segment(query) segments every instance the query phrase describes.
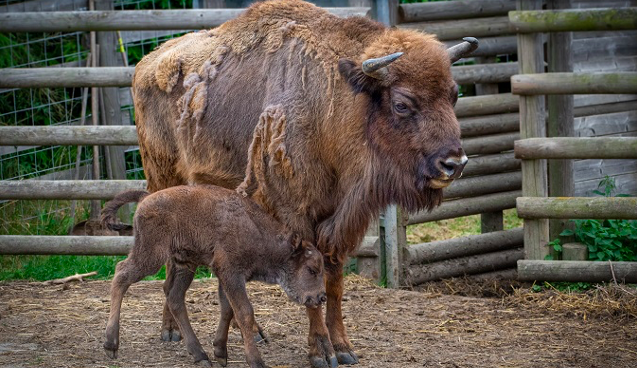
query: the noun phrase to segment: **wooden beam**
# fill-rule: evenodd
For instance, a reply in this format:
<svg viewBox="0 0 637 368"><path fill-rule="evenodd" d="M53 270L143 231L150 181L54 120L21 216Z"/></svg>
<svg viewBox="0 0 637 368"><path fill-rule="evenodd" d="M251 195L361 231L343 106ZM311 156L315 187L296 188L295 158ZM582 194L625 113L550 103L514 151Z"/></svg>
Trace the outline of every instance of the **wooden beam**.
<svg viewBox="0 0 637 368"><path fill-rule="evenodd" d="M463 172L463 177L467 177L499 173L516 170L519 170L521 166L521 160L515 159L514 155L511 151L510 153L504 153L488 155L484 155L470 158Z"/></svg>
<svg viewBox="0 0 637 368"><path fill-rule="evenodd" d="M479 47L470 55L474 57L513 54L517 53L517 38L514 36L503 36L499 37L481 37L479 40ZM443 42L447 48L455 45L461 42L461 38L449 40Z"/></svg>
<svg viewBox="0 0 637 368"><path fill-rule="evenodd" d="M504 113L517 112L519 108L519 97L508 93L502 93L504 94L481 96L459 98L454 110L458 118L482 115L486 115Z"/></svg>
<svg viewBox="0 0 637 368"><path fill-rule="evenodd" d="M517 131L512 133L507 133L490 135L478 137L462 139L462 146L467 155L486 154L500 153L500 152L512 150L514 147L514 142L520 138L520 135Z"/></svg>
<svg viewBox="0 0 637 368"><path fill-rule="evenodd" d="M506 113L504 114L490 115L459 119L461 129L461 133L463 138L493 134L516 132L519 132L519 114L515 113Z"/></svg>
<svg viewBox="0 0 637 368"><path fill-rule="evenodd" d="M482 64L461 66L452 66L451 70L455 81L459 84L484 83L489 83L508 82L512 76L519 72L517 62L510 62L508 63Z"/></svg>
<svg viewBox="0 0 637 368"><path fill-rule="evenodd" d="M523 160L542 159L637 159L637 137L558 137L556 138L531 138L519 140L515 142L515 157Z"/></svg>
<svg viewBox="0 0 637 368"><path fill-rule="evenodd" d="M19 199L30 200L75 199L110 199L119 193L126 190L146 190L146 180L39 180L31 179L29 180L6 180L0 181L0 199L8 199L15 200Z"/></svg>
<svg viewBox="0 0 637 368"><path fill-rule="evenodd" d="M448 20L452 20L507 15L508 11L515 10L515 0L464 0L462 1L413 3L407 4L401 4L399 8L399 18L401 23L410 22Z"/></svg>
<svg viewBox="0 0 637 368"><path fill-rule="evenodd" d="M606 282L613 281L629 283L637 283L637 262L607 262L585 261L554 261L532 260L521 260L517 262L518 270L518 279L528 281L553 281L576 282Z"/></svg>
<svg viewBox="0 0 637 368"><path fill-rule="evenodd" d="M0 88L41 88L64 87L127 87L131 86L134 67L101 67L97 68L87 67L67 67L63 68L6 68L0 69Z"/></svg>
<svg viewBox="0 0 637 368"><path fill-rule="evenodd" d="M510 268L516 265L516 262L524 257L524 252L522 248L519 248L459 258L451 259L433 263L416 265L408 267L406 281L408 285L416 285L424 282L437 280L454 277L460 277L466 275L476 274Z"/></svg>
<svg viewBox="0 0 637 368"><path fill-rule="evenodd" d="M465 178L457 180L448 187L443 190L445 199L475 197L481 195L507 191L520 190L522 183L522 177L520 171L511 172Z"/></svg>
<svg viewBox="0 0 637 368"><path fill-rule="evenodd" d="M615 72L611 73L601 72L593 73L553 73L530 75L515 75L511 76L512 93L518 95L570 94L632 94L637 93L637 72Z"/></svg>
<svg viewBox="0 0 637 368"><path fill-rule="evenodd" d="M0 13L0 32L62 32L85 31L157 30L204 29L216 27L236 17L246 9L179 9L177 10L132 10L110 11L78 11L44 12ZM370 8L362 7L344 7L340 8L324 8L329 12L340 17L355 16L367 16Z"/></svg>
<svg viewBox="0 0 637 368"><path fill-rule="evenodd" d="M48 236L26 235L2 235L0 238L0 254L5 255L107 255L111 256L120 255L127 255L134 242L134 238L130 236Z"/></svg>
<svg viewBox="0 0 637 368"><path fill-rule="evenodd" d="M405 263L411 265L438 261L499 251L514 248L518 248L523 246L523 230L521 227L513 229L467 236L445 240L409 245L406 252L407 258Z"/></svg>
<svg viewBox="0 0 637 368"><path fill-rule="evenodd" d="M510 191L457 200L447 201L435 209L430 212L423 211L409 216L408 225L440 220L477 214L485 212L489 212L513 208L515 207L515 199L521 196L521 191Z"/></svg>
<svg viewBox="0 0 637 368"><path fill-rule="evenodd" d="M637 197L561 197L555 198L551 197L545 198L523 197L518 197L516 203L519 218L530 219L561 218L564 219L637 219Z"/></svg>
<svg viewBox="0 0 637 368"><path fill-rule="evenodd" d="M392 288L397 288L404 285L403 274L404 270L403 259L405 248L407 244L406 237L406 229L407 215L403 209L396 205L391 205L384 211L384 240L385 256L387 287Z"/></svg>
<svg viewBox="0 0 637 368"><path fill-rule="evenodd" d="M445 40L460 39L467 36L476 37L489 37L506 35L515 33L514 29L510 27L509 20L507 16L501 16L497 17L491 17L457 20L452 20L432 22L420 22L399 24L397 28L416 30L436 35L441 40Z"/></svg>
<svg viewBox="0 0 637 368"><path fill-rule="evenodd" d="M28 146L49 145L111 145L134 146L138 144L137 132L135 126L0 126L0 145L9 146L15 146L24 145Z"/></svg>
<svg viewBox="0 0 637 368"><path fill-rule="evenodd" d="M637 8L632 7L630 8L594 9L541 10L525 11L513 11L509 12L509 20L513 29L519 33L550 32L565 32L617 30L633 30L637 29Z"/></svg>
<svg viewBox="0 0 637 368"><path fill-rule="evenodd" d="M365 236L361 244L352 255L352 257L380 257L380 238L377 236Z"/></svg>

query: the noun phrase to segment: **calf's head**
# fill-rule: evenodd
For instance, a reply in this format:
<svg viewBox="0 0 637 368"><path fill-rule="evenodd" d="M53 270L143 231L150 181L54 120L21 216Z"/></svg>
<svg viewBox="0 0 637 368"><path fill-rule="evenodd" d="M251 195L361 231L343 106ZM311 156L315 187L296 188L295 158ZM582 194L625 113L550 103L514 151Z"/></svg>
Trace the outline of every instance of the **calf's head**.
<svg viewBox="0 0 637 368"><path fill-rule="evenodd" d="M327 300L324 279L324 271L323 256L312 243L302 240L300 236L296 233L292 233L286 240L286 245L291 247L290 257L286 260L284 278L280 284L290 299L307 307L318 307Z"/></svg>
<svg viewBox="0 0 637 368"><path fill-rule="evenodd" d="M412 187L405 189L417 192L421 195L446 187L455 179L459 178L468 160L460 144L460 128L453 109L458 97L458 88L452 77L450 65L477 47L477 39L467 37L464 42L447 50L434 36L412 31L393 29L387 31L366 49L359 62L343 58L339 62L339 71L356 94L361 94L368 97L355 99L359 114L362 108L366 117L366 139L376 155L398 169Z"/></svg>

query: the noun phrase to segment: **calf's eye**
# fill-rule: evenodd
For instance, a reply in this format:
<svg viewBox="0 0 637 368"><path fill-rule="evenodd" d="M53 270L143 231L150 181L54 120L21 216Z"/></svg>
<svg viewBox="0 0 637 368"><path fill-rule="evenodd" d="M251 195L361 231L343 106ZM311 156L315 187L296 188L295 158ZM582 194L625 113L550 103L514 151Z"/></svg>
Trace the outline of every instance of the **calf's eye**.
<svg viewBox="0 0 637 368"><path fill-rule="evenodd" d="M396 112L400 114L404 114L409 112L409 109L406 104L399 102L394 104L394 108Z"/></svg>
<svg viewBox="0 0 637 368"><path fill-rule="evenodd" d="M311 268L308 268L308 272L313 276L315 276L319 273L317 271Z"/></svg>

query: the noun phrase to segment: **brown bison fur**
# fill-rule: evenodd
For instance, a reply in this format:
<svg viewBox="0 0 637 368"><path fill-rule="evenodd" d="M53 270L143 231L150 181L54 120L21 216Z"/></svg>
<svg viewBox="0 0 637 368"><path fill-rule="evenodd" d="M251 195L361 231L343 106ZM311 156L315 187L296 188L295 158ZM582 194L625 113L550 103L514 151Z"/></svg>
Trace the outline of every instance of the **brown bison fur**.
<svg viewBox="0 0 637 368"><path fill-rule="evenodd" d="M265 367L252 336L255 323L252 308L245 289L245 283L253 279L281 285L291 299L310 308L318 308L326 299L323 266L323 257L311 243L302 240L298 234L289 231L252 201L244 198L233 191L216 186L200 185L196 186L178 186L150 194L144 191L123 192L107 203L102 212L102 223L111 228L118 227L117 210L127 202L140 202L134 218L134 230L135 242L127 259L117 265L111 288L111 309L106 331L105 350L110 357L116 358L119 345L119 318L123 296L130 285L158 271L160 267L170 259L175 267L173 271L173 281L165 291L170 310L184 336L186 346L197 362L210 366L209 359L193 331L188 319L184 301L185 293L193 279L196 268L201 265L210 267L219 279L219 296L221 307L221 316L215 340L215 357L224 367L227 363L227 345L228 329L234 314L243 334L247 360L251 367Z"/></svg>
<svg viewBox="0 0 637 368"><path fill-rule="evenodd" d="M338 18L311 4L299 0L258 2L238 17L213 30L194 33L167 42L137 64L133 85L140 149L150 192L185 183L210 183L230 188L238 186L278 220L312 242L327 256L327 328L320 313L310 310L310 359L318 367L336 356L343 363L353 363L357 360L345 332L340 309L342 293L342 263L360 242L371 219L389 204L398 204L410 211L435 208L442 201L442 190L461 174L466 158L460 144L460 129L452 108L457 98L457 87L452 78L448 51L432 36L409 30L391 29L363 17ZM402 56L386 67L384 77L378 80L362 70L362 61L402 51ZM163 325L169 329L169 317Z"/></svg>

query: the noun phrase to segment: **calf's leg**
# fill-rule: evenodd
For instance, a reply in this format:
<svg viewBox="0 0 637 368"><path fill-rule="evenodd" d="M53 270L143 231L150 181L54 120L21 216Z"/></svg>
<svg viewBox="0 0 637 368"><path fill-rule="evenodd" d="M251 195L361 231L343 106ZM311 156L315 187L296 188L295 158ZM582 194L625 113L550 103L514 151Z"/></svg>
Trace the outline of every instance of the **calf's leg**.
<svg viewBox="0 0 637 368"><path fill-rule="evenodd" d="M117 358L117 353L119 346L119 325L121 306L123 297L130 285L141 280L146 276L154 274L158 271L163 262L153 257L145 257L143 262L140 263L133 252L129 257L117 264L115 274L111 284L111 301L109 318L107 323L106 332L106 339L103 346L107 355L111 358Z"/></svg>
<svg viewBox="0 0 637 368"><path fill-rule="evenodd" d="M195 362L207 367L212 366L207 355L203 349L190 324L185 303L185 294L189 287L194 277L194 271L184 267L174 267L173 278L171 287L166 297L166 301L169 307L170 311L174 317L184 337L186 347L188 352L193 355Z"/></svg>
<svg viewBox="0 0 637 368"><path fill-rule="evenodd" d="M164 303L162 319L161 340L166 341L180 341L182 337L178 325L170 311L166 300ZM168 295L170 288L171 290L175 272L174 262L170 259L166 264L166 279L163 286L165 294Z"/></svg>
<svg viewBox="0 0 637 368"><path fill-rule="evenodd" d="M227 349L228 333L230 325L234 315L233 311L221 284L219 284L218 292L221 310L219 323L213 344L214 346L214 354L217 361L223 367L227 366L227 360L228 356Z"/></svg>

